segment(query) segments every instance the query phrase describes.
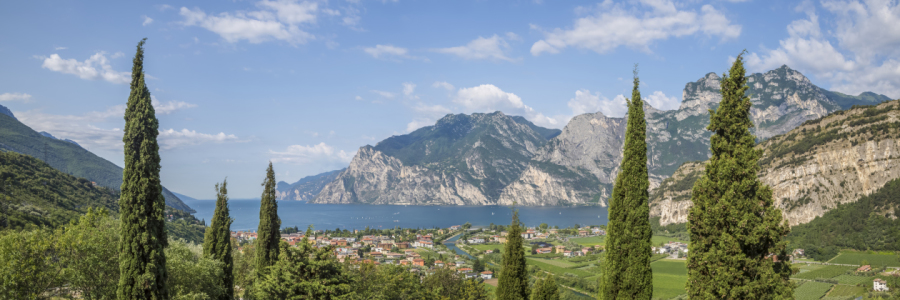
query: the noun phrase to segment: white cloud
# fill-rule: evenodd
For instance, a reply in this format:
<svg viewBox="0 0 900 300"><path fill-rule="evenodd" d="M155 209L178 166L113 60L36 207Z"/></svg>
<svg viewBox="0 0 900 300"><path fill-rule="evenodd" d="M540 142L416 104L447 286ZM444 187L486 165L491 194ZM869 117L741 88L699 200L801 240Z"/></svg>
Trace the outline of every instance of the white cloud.
<svg viewBox="0 0 900 300"><path fill-rule="evenodd" d="M226 12L215 15L208 15L199 8L191 9L184 7L180 8L180 13L184 20L182 24L186 26L198 26L214 32L230 43L234 43L245 40L251 43L260 43L272 40L278 40L287 42L291 44L303 44L316 37L312 34L300 29L298 25L305 23L315 23L318 4L306 1L298 3L294 1L267 1L263 0L256 5L264 10L247 12L240 11L233 13Z"/></svg>
<svg viewBox="0 0 900 300"><path fill-rule="evenodd" d="M870 91L887 95L894 98L900 96L900 62L897 58L900 53L900 29L896 24L900 23L900 3L893 1L865 0L867 1L823 1L822 5L825 9L829 19L835 19L826 23L834 26L823 30L819 20L819 16L813 5L799 5L796 10L806 12L807 18L796 20L789 24L786 29L788 36L780 41L777 49L764 49L748 54L746 60L749 71L761 72L786 65L813 76L829 81L833 90L855 95L865 91Z"/></svg>
<svg viewBox="0 0 900 300"><path fill-rule="evenodd" d="M161 102L156 99L155 96L151 96L153 101L151 102L154 107L155 113L161 115L167 115L180 110L197 107L197 105L181 101L171 101L164 103Z"/></svg>
<svg viewBox="0 0 900 300"><path fill-rule="evenodd" d="M147 16L142 16L143 19L142 26L146 26L150 24L154 21L153 19Z"/></svg>
<svg viewBox="0 0 900 300"><path fill-rule="evenodd" d="M390 92L377 90L371 90L371 92L379 95L385 98L392 99L397 95L395 94Z"/></svg>
<svg viewBox="0 0 900 300"><path fill-rule="evenodd" d="M515 94L506 92L495 86L490 84L484 84L476 87L460 88L452 102L461 105L465 113L480 112L488 113L500 110L509 115L519 115L540 126L551 127L557 127L559 122L556 119L545 116L532 108L524 104L521 98Z"/></svg>
<svg viewBox="0 0 900 300"><path fill-rule="evenodd" d="M68 48L66 47L55 47L54 49L58 51L59 50L65 50Z"/></svg>
<svg viewBox="0 0 900 300"><path fill-rule="evenodd" d="M576 19L572 28L565 30L557 28L551 31L544 31L545 38L534 43L531 48L531 54L535 56L545 53L559 53L563 48L572 47L589 50L602 54L623 46L645 52L651 53L650 46L655 42L674 37L682 37L703 34L710 37L719 37L722 41L738 37L741 32L741 26L732 24L722 13L709 5L702 6L699 13L692 10L679 10L671 0L640 0L640 4L650 10L640 13L638 7L628 8L606 1L598 6L595 14ZM532 25L532 28L543 31L539 27Z"/></svg>
<svg viewBox="0 0 900 300"><path fill-rule="evenodd" d="M411 96L414 92L417 84L406 82L404 83L402 83L403 89L403 94L407 96Z"/></svg>
<svg viewBox="0 0 900 300"><path fill-rule="evenodd" d="M420 128L433 125L435 124L436 120L425 118L415 118L415 119L408 123L407 126L406 131L407 133L412 132Z"/></svg>
<svg viewBox="0 0 900 300"><path fill-rule="evenodd" d="M382 45L380 44L373 47L369 47L363 48L363 51L368 54L377 59L383 59L399 61L401 59L420 60L424 61L428 61L428 59L424 57L419 57L410 55L408 49L387 44L388 45Z"/></svg>
<svg viewBox="0 0 900 300"><path fill-rule="evenodd" d="M440 82L437 81L433 83L432 86L436 88L442 88L447 90L450 91L454 90L455 88L453 85L447 82L440 81Z"/></svg>
<svg viewBox="0 0 900 300"><path fill-rule="evenodd" d="M63 59L57 54L53 54L49 57L43 57L43 62L42 67L50 70L67 74L72 74L84 79L93 80L102 79L113 83L126 84L131 82L131 72L121 72L113 70L110 64L105 52L98 52L85 61L80 62L75 59Z"/></svg>
<svg viewBox="0 0 900 300"><path fill-rule="evenodd" d="M25 93L2 93L4 94L0 94L0 102L11 101L18 101L29 102L32 97L32 95Z"/></svg>
<svg viewBox="0 0 900 300"><path fill-rule="evenodd" d="M642 95L642 99L650 104L654 108L661 110L671 110L679 108L681 101L677 97L673 96L670 97L665 95L662 91L655 91L649 95Z"/></svg>
<svg viewBox="0 0 900 300"><path fill-rule="evenodd" d="M364 100L362 97L357 95L356 97L355 95L355 100L362 101Z"/></svg>
<svg viewBox="0 0 900 300"><path fill-rule="evenodd" d="M509 57L507 53L510 48L507 40L496 35L493 36L488 38L480 37L463 46L435 49L434 51L436 52L455 55L465 59L474 60L484 59L495 60L500 60L514 62L515 60Z"/></svg>
<svg viewBox="0 0 900 300"><path fill-rule="evenodd" d="M272 156L271 161L275 163L283 162L296 164L319 163L327 162L344 164L349 163L352 159L354 155L342 150L337 150L332 146L328 145L321 141L319 144L306 146L302 145L293 145L289 146L283 151L274 151L270 150L269 153Z"/></svg>
<svg viewBox="0 0 900 300"><path fill-rule="evenodd" d="M217 134L211 134L199 133L194 130L182 129L180 132L173 129L159 130L159 137L158 137L161 148L166 150L184 146L208 143L220 143L230 141L238 141L237 135L229 134L225 134L221 132Z"/></svg>
<svg viewBox="0 0 900 300"><path fill-rule="evenodd" d="M627 106L625 97L622 94L618 95L611 100L598 93L593 95L588 89L584 89L575 91L575 98L573 98L567 103L572 112L573 116L588 113L602 112L605 116L612 117L623 117L627 111Z"/></svg>

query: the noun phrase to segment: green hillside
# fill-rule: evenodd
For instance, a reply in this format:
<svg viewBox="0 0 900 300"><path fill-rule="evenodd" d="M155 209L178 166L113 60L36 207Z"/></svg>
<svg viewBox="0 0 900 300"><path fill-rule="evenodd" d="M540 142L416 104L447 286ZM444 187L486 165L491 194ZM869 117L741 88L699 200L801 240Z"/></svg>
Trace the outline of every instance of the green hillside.
<svg viewBox="0 0 900 300"><path fill-rule="evenodd" d="M841 205L808 223L793 227L787 238L790 242L792 247L805 249L807 255L819 260L826 260L838 254L840 249L873 250L877 251L888 250L895 251L900 250L900 218L900 195L900 179L894 179L876 192L861 198L857 202Z"/></svg>
<svg viewBox="0 0 900 300"><path fill-rule="evenodd" d="M35 131L11 116L4 114L0 114L0 149L28 155L47 162L51 167L73 176L86 178L104 187L119 189L122 181L122 168L96 155L73 143L45 136ZM192 213L196 212L185 204L176 196L164 188L164 194L167 205Z"/></svg>

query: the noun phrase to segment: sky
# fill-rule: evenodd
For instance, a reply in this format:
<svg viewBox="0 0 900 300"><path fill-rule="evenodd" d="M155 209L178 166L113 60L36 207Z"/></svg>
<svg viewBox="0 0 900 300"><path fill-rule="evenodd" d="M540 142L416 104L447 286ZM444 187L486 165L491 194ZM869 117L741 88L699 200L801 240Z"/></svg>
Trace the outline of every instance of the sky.
<svg viewBox="0 0 900 300"><path fill-rule="evenodd" d="M785 64L807 75L815 85L856 96L865 90L900 98L900 4L896 1L629 0L625 1L456 0L452 1L392 0L110 1L32 1L0 2L0 104L9 107L20 121L36 130L75 141L92 152L122 167L122 133L124 108L129 92L130 70L138 41L146 37L144 68L160 124L162 181L169 189L199 199L214 199L214 184L227 178L230 198L259 198L268 161L273 163L277 181L295 182L303 177L346 167L359 147L432 124L446 114L502 111L509 115L520 115L543 127L562 128L574 114L601 112L609 116L622 117L632 85L632 71L638 63L642 97L659 110L678 109L684 85L712 72L723 74L742 50L749 72L765 72Z"/></svg>

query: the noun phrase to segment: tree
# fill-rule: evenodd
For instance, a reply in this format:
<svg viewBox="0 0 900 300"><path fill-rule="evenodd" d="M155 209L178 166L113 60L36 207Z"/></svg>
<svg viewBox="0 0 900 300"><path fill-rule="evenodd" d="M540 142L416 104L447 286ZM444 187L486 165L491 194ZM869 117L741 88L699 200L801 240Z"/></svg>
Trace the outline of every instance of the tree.
<svg viewBox="0 0 900 300"><path fill-rule="evenodd" d="M477 258L475 258L475 260L473 264L473 271L478 273L483 272L485 268L484 263L484 262Z"/></svg>
<svg viewBox="0 0 900 300"><path fill-rule="evenodd" d="M133 61L131 91L125 112L123 181L121 187L121 196L119 200L122 240L119 246L120 276L117 292L118 299L168 299L168 292L166 286L167 276L164 249L167 245L164 214L165 204L159 175L160 165L159 147L157 141L159 123L155 116L149 90L145 84L145 75L143 71L143 48L146 38L137 44L137 51Z"/></svg>
<svg viewBox="0 0 900 300"><path fill-rule="evenodd" d="M741 53L721 82L722 99L717 110L710 110L710 125L706 128L714 133L710 140L712 156L706 166L705 173L693 186L692 195L693 205L688 215L690 240L688 266L689 279L687 285L688 296L697 299L763 299L792 298L793 286L789 279L791 269L787 259L786 242L781 239L789 232L789 228L780 210L774 207L771 189L758 180L760 150L754 149L756 139L749 131L754 126L750 118L751 100L745 94L748 87Z"/></svg>
<svg viewBox="0 0 900 300"><path fill-rule="evenodd" d="M631 100L625 100L628 104L628 116L624 149L624 156L620 166L620 171L616 179L609 205L609 219L606 246L608 253L604 266L600 295L602 299L652 299L652 271L650 267L651 245L650 239L652 234L649 219L648 189L649 184L647 163L646 124L639 88L639 80L636 67L634 73L634 85Z"/></svg>
<svg viewBox="0 0 900 300"><path fill-rule="evenodd" d="M483 283L480 283L473 279L465 280L464 290L463 294L464 292L463 300L487 300L488 296L483 286Z"/></svg>
<svg viewBox="0 0 900 300"><path fill-rule="evenodd" d="M265 274L266 268L274 264L279 257L279 247L280 237L279 230L281 223L277 213L276 190L276 183L272 163L270 162L267 169L267 174L266 178L262 184L264 190L261 197L260 216L260 220L257 231L256 252L256 269L258 278L262 278Z"/></svg>
<svg viewBox="0 0 900 300"><path fill-rule="evenodd" d="M47 296L56 296L64 281L62 274L62 265L56 258L58 248L53 233L48 230L40 229L31 231L12 231L0 232L0 273L3 277L0 281L0 299L38 299Z"/></svg>
<svg viewBox="0 0 900 300"><path fill-rule="evenodd" d="M116 298L117 283L119 279L119 254L117 248L109 245L118 245L121 241L120 225L118 221L109 216L109 212L104 209L93 210L89 208L87 213L67 226L57 230L59 253L60 262L65 266L63 273L70 288L84 299L112 299Z"/></svg>
<svg viewBox="0 0 900 300"><path fill-rule="evenodd" d="M560 298L558 288L553 276L548 274L545 278L537 278L535 282L531 296L531 300L559 300Z"/></svg>
<svg viewBox="0 0 900 300"><path fill-rule="evenodd" d="M220 299L234 299L234 286L233 263L230 226L233 221L230 217L228 205L227 186L227 179L220 184L216 183L215 188L217 195L216 207L211 222L211 226L207 227L203 245L203 257L213 259L223 262L223 283L224 291Z"/></svg>
<svg viewBox="0 0 900 300"><path fill-rule="evenodd" d="M259 278L255 290L256 299L339 299L350 292L350 281L348 276L343 272L342 267L333 256L333 246L317 248L305 239L298 247L290 247L285 243L280 244L282 248L277 261L269 269L264 277ZM308 228L306 236L311 236L312 231Z"/></svg>
<svg viewBox="0 0 900 300"><path fill-rule="evenodd" d="M523 239L521 235L522 228L518 216L518 210L513 206L513 212L512 221L508 229L507 241L502 257L502 270L499 275L498 286L496 290L496 298L499 300L524 300L529 298L528 275L526 268L525 253L523 247Z"/></svg>
<svg viewBox="0 0 900 300"><path fill-rule="evenodd" d="M170 275L168 279L168 285L172 299L223 299L227 287L223 285L224 277L224 262L204 256L202 246L179 239L180 240L171 239L165 251L167 259L167 268Z"/></svg>

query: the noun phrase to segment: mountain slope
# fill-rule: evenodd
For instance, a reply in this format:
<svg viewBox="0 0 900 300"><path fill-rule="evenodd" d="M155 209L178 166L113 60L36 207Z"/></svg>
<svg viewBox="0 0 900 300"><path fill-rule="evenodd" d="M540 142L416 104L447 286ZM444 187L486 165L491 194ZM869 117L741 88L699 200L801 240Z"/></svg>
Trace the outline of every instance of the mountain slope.
<svg viewBox="0 0 900 300"><path fill-rule="evenodd" d="M13 117L0 113L0 149L25 154L43 160L56 169L74 176L86 178L97 183L98 185L118 190L122 181L122 168L88 151L73 143L45 136L33 130ZM166 199L166 204L172 207L192 213L196 212L185 204L176 196L164 187L163 192Z"/></svg>
<svg viewBox="0 0 900 300"><path fill-rule="evenodd" d="M776 203L792 226L808 222L843 203L852 203L882 187L887 182L900 176L900 99L875 106L863 106L833 113L826 117L808 121L786 134L774 137L756 146L764 151L760 163L760 179L772 188ZM650 201L652 217L660 216L662 225L686 222L687 212L690 205L690 190L697 178L703 174L703 163L688 163L681 166L676 175L664 181L660 187L652 192Z"/></svg>
<svg viewBox="0 0 900 300"><path fill-rule="evenodd" d="M359 150L347 169L321 191L310 203L426 204L479 205L495 204L500 193L507 184L518 177L536 151L547 142L544 136L533 129L534 124L524 124L500 112L486 114L476 113L469 115L461 114L445 116L434 125L421 128L409 134L390 137L373 146L364 146Z"/></svg>
<svg viewBox="0 0 900 300"><path fill-rule="evenodd" d="M516 201L533 205L544 205L596 203L606 205L621 157L625 118L611 118L596 113L577 116L571 120L562 133L537 152L527 170L503 191L500 202L506 204ZM686 84L681 105L677 110L664 111L658 110L645 103L648 132L648 165L653 189L685 162L706 160L709 156L709 139L712 133L705 129L709 122L709 109L716 109L721 98L718 74L710 73L697 81ZM752 101L751 118L757 126L752 130L760 140L787 132L805 122L854 105L876 104L889 99L885 96L868 93L851 96L825 90L814 85L802 74L785 66L775 70L748 75L749 86L748 93Z"/></svg>
<svg viewBox="0 0 900 300"><path fill-rule="evenodd" d="M316 196L325 186L336 178L344 169L326 172L315 175L305 177L292 184L287 183L282 181L278 183L276 187L277 193L277 200L289 200L308 201Z"/></svg>

